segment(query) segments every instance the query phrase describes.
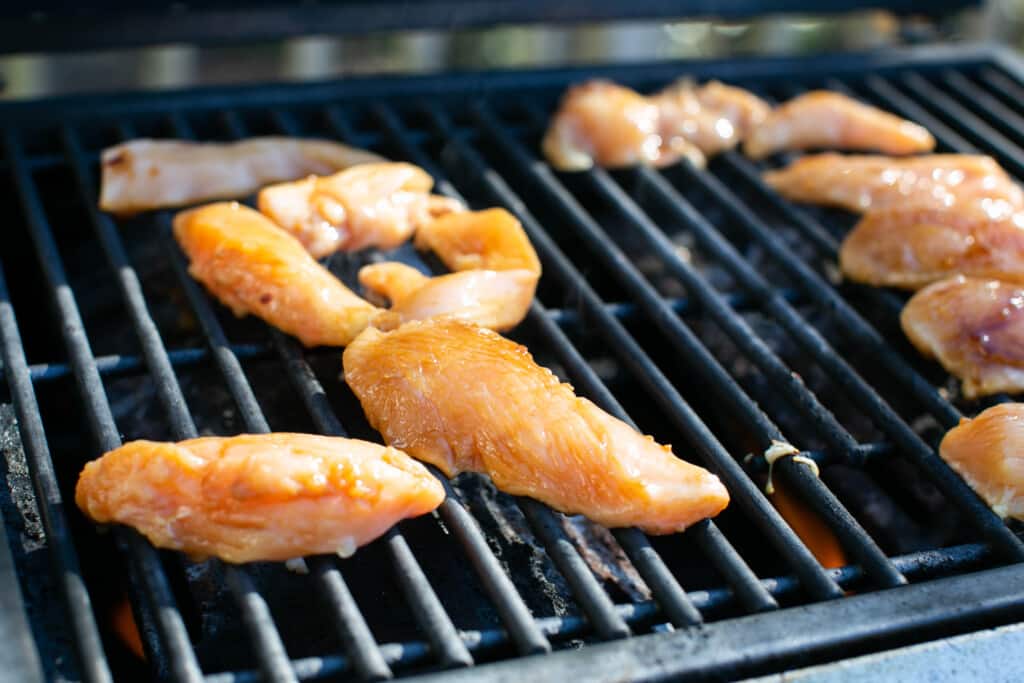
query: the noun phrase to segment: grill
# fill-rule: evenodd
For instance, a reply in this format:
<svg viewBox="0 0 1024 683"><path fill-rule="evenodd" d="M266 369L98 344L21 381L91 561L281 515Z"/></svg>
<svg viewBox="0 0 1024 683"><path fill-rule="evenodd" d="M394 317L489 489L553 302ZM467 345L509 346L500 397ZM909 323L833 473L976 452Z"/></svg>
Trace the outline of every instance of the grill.
<svg viewBox="0 0 1024 683"><path fill-rule="evenodd" d="M23 543L0 544L8 670L33 678L217 681L372 680L415 675L448 680L605 680L750 676L1020 620L1024 614L1024 549L1016 526L1003 524L938 457L934 447L944 431L983 406L958 401L951 381L906 345L897 325L901 296L837 282L831 265L850 218L783 202L759 180L760 168L732 151L701 172L682 166L559 176L538 158L538 140L560 93L569 84L597 74L649 91L682 74L727 80L777 101L814 86L845 91L924 124L947 151L992 153L1011 173L1024 178L1024 74L1013 56L991 48L916 48L870 56L681 63L402 78L69 99L0 107L0 196L10 211L0 263L0 332L10 409L2 415L7 456L6 533ZM477 207L504 206L521 218L546 269L528 319L512 334L586 397L720 475L734 499L726 513L676 536L649 539L637 530L606 531L526 499L510 499L473 475L448 483L448 498L435 515L404 522L348 560L314 557L304 577L267 563L236 567L159 552L130 529L97 534L69 502L81 464L129 438L184 439L199 434L296 430L374 438L353 396L341 381L338 351L307 351L257 321L232 319L191 280L170 232L170 213L149 214L118 224L95 208L98 150L135 135L225 140L270 133L332 137L424 166L444 193ZM820 466L821 474L787 456L776 463L774 476L797 494L840 539L852 565L825 570L763 495L764 451L773 439L789 441ZM110 630L107 608L126 591L149 664L127 655ZM330 268L351 285L361 257L333 258ZM404 247L398 257L422 265L414 251Z"/></svg>

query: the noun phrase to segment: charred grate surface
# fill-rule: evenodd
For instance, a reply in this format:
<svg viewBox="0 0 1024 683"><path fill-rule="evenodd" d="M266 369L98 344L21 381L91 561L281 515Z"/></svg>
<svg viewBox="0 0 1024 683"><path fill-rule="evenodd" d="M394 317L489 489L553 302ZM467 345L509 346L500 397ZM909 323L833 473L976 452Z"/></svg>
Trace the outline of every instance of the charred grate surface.
<svg viewBox="0 0 1024 683"><path fill-rule="evenodd" d="M0 326L5 381L3 436L7 475L0 502L28 615L49 679L216 681L371 680L418 675L499 679L754 674L1018 619L1024 614L1024 544L935 455L938 438L961 417L985 406L962 401L952 380L909 348L896 323L903 296L836 281L834 260L850 218L782 201L759 181L761 167L730 151L701 172L683 167L559 175L537 158L538 141L558 96L569 83L600 74L648 91L682 74L727 79L777 101L814 86L840 89L925 124L946 150L992 153L1018 179L1024 178L1024 81L1015 59L1002 53L926 49L865 58L679 64L547 72L501 73L90 98L0 108L0 195L11 212L0 260ZM723 477L734 500L724 515L675 536L650 539L635 529L609 531L499 492L478 476L461 476L436 514L403 523L350 559L312 558L307 576L274 565L235 567L158 552L128 529L98 534L69 503L81 464L127 439L292 430L377 439L341 378L338 351L304 350L256 320L234 320L189 278L163 212L117 222L95 209L98 150L133 136L231 140L260 133L332 137L421 165L435 177L439 191L481 207L505 206L524 222L546 270L528 319L512 334L582 394ZM786 457L775 475L816 511L840 540L851 565L825 570L765 498L763 452L772 439L786 439L820 464L821 478ZM126 598L139 628L147 664L130 654L116 634L112 614ZM349 284L370 255L333 257L328 266ZM425 269L438 269L406 246L389 255Z"/></svg>

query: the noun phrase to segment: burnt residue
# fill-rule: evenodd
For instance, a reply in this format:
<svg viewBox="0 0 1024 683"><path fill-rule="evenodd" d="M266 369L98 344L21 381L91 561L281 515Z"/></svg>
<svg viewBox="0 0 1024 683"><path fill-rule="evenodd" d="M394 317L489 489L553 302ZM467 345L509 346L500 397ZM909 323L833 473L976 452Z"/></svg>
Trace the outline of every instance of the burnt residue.
<svg viewBox="0 0 1024 683"><path fill-rule="evenodd" d="M60 681L74 681L80 679L71 636L66 627L67 619L64 610L64 604L53 571L49 546L38 508L32 482L20 436L14 410L8 401L0 404L0 449L3 455L0 465L4 485L0 487L0 507L27 614L47 680Z"/></svg>

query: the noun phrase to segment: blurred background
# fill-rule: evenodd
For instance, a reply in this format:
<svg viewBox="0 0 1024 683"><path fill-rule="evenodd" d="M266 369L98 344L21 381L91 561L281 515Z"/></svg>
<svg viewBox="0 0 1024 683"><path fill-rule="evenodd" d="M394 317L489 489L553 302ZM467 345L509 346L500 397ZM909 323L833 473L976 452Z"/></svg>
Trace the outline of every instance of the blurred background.
<svg viewBox="0 0 1024 683"><path fill-rule="evenodd" d="M310 36L289 40L209 47L169 44L152 47L80 52L20 53L0 56L0 99L28 99L58 93L177 88L200 84L218 85L254 82L320 80L355 74L420 73L452 69L469 70L555 65L768 54L804 54L829 51L870 50L898 44L943 41L996 41L1024 48L1024 0L993 0L937 18L896 17L881 9L826 16L784 15L737 21L673 21L617 22L575 26L539 25L451 31L439 30L348 36ZM301 3L293 11L303 12Z"/></svg>

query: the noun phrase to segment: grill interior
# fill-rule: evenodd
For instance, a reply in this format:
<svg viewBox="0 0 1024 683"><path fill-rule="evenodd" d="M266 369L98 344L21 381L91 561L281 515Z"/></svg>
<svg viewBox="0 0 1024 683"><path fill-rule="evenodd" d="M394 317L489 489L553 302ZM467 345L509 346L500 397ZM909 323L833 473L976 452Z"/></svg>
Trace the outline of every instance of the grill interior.
<svg viewBox="0 0 1024 683"><path fill-rule="evenodd" d="M928 49L861 58L681 63L579 70L458 75L79 99L1 107L0 196L11 213L0 258L0 327L7 395L0 406L8 482L1 501L27 611L47 678L209 680L375 679L432 672L444 677L542 678L754 674L1018 619L1024 611L1024 544L938 459L934 448L944 431L985 406L959 399L954 381L909 348L897 326L904 295L837 282L833 263L850 216L787 204L760 183L760 168L733 151L714 159L706 172L683 167L557 175L538 158L539 137L565 85L598 74L647 91L683 74L722 78L776 101L816 86L841 90L926 125L945 151L991 153L1018 179L1024 177L1024 86L1012 57L991 51ZM403 523L350 559L313 558L304 577L273 563L232 567L156 551L130 529L96 532L73 507L73 485L82 464L124 441L267 431L312 431L378 440L340 376L339 351L308 351L254 319L236 320L193 283L169 231L171 213L148 214L118 223L96 209L98 151L120 140L140 136L231 140L261 133L332 137L425 167L445 194L465 198L472 207L505 206L522 220L543 262L544 276L528 319L511 335L584 395L722 477L734 500L726 512L679 535L650 539L634 529L609 532L526 499L511 499L474 474L456 479L437 514ZM839 538L852 565L824 570L764 497L764 450L773 438L790 441L821 466L821 477L786 457L774 475L812 507ZM110 609L128 594L150 666L131 656L111 630ZM359 266L380 254L334 257L330 268L352 287ZM407 246L386 256L438 271Z"/></svg>

